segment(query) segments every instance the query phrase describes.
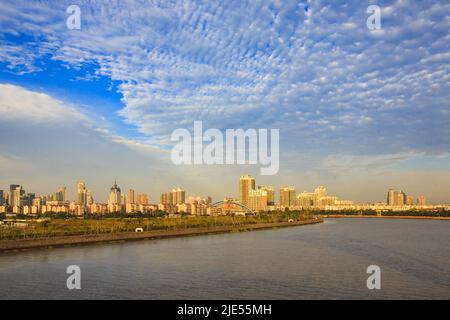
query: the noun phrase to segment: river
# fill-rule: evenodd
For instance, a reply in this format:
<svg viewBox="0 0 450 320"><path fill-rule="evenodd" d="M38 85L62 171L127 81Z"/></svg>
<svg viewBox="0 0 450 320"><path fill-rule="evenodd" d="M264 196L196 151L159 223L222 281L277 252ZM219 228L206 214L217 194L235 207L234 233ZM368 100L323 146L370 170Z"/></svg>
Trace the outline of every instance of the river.
<svg viewBox="0 0 450 320"><path fill-rule="evenodd" d="M348 219L328 219L322 224L247 232L190 237L115 243L33 250L0 254L0 299L423 299L450 299L450 221L352 218ZM369 265L378 265L381 270L381 290L369 290L366 285L367 275L366 270ZM81 270L81 290L68 290L66 268L70 265L78 265Z"/></svg>

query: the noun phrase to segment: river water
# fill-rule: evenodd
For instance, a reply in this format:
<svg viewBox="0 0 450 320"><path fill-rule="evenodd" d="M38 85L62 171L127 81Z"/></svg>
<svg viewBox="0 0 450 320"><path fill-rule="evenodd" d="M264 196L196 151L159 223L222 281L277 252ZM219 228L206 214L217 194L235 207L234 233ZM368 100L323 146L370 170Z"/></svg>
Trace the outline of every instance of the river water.
<svg viewBox="0 0 450 320"><path fill-rule="evenodd" d="M323 224L257 231L192 237L103 244L37 250L0 254L0 299L348 299L450 299L450 221L422 220L354 219L328 219ZM68 290L66 268L70 265L78 265L81 270L81 290ZM370 275L365 272L369 265L378 265L381 270L381 290L369 290L365 283Z"/></svg>

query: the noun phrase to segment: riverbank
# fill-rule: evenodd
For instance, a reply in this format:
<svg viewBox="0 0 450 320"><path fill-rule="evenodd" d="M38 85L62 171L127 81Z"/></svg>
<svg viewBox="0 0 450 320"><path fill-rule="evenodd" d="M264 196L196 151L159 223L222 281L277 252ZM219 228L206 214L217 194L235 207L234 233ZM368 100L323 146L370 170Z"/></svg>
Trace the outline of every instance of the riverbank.
<svg viewBox="0 0 450 320"><path fill-rule="evenodd" d="M65 236L46 238L15 240L0 240L0 253L18 250L54 247L62 246L81 245L106 242L123 241L131 241L149 239L158 239L178 237L193 236L212 234L249 231L278 228L306 225L320 223L324 221L321 219L313 219L309 220L288 222L264 223L252 224L233 226L225 226L177 229L167 230L158 230L142 232L124 232Z"/></svg>
<svg viewBox="0 0 450 320"><path fill-rule="evenodd" d="M450 217L445 217L425 216L388 216L368 215L324 215L323 218L369 218L390 219L416 219L437 220L450 220Z"/></svg>

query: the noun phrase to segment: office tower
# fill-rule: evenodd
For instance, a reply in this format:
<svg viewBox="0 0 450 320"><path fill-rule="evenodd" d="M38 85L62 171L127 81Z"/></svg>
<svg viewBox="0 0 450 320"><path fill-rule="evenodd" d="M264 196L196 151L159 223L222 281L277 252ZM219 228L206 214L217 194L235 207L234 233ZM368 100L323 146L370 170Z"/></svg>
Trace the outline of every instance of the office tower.
<svg viewBox="0 0 450 320"><path fill-rule="evenodd" d="M258 189L266 191L267 195L267 205L269 206L273 206L275 203L275 190L273 186L258 186Z"/></svg>
<svg viewBox="0 0 450 320"><path fill-rule="evenodd" d="M66 201L68 200L67 195L67 188L64 186L63 186L59 188L59 193L60 191L62 201Z"/></svg>
<svg viewBox="0 0 450 320"><path fill-rule="evenodd" d="M22 206L26 206L31 205L35 197L35 194L33 193L26 193L28 194L24 194L20 195L19 204L17 205L24 207Z"/></svg>
<svg viewBox="0 0 450 320"><path fill-rule="evenodd" d="M129 202L130 204L134 204L135 202L135 191L132 189L130 189L129 192Z"/></svg>
<svg viewBox="0 0 450 320"><path fill-rule="evenodd" d="M57 191L54 195L54 197L53 197L55 201L65 201L67 200L66 187L64 186L60 187L59 187Z"/></svg>
<svg viewBox="0 0 450 320"><path fill-rule="evenodd" d="M24 191L21 186L17 185L11 185L10 188L15 187L12 191L11 189L9 205L12 207L17 206L21 206L20 205L21 196L25 193L25 189Z"/></svg>
<svg viewBox="0 0 450 320"><path fill-rule="evenodd" d="M424 195L420 195L417 199L417 205L421 206L425 206L427 203L426 197Z"/></svg>
<svg viewBox="0 0 450 320"><path fill-rule="evenodd" d="M10 187L10 192L14 191L14 189L15 191L17 187L20 187L20 185L15 184L11 184Z"/></svg>
<svg viewBox="0 0 450 320"><path fill-rule="evenodd" d="M296 205L295 204L295 188L292 186L281 186L280 189L280 206L284 207L288 207Z"/></svg>
<svg viewBox="0 0 450 320"><path fill-rule="evenodd" d="M247 206L249 205L248 201L248 197L250 190L255 190L255 180L252 176L248 175L244 175L240 177L239 184L239 201L243 204Z"/></svg>
<svg viewBox="0 0 450 320"><path fill-rule="evenodd" d="M94 202L93 196L91 191L90 190L86 190L86 204L88 205L92 205Z"/></svg>
<svg viewBox="0 0 450 320"><path fill-rule="evenodd" d="M250 190L248 194L248 206L251 210L256 211L262 211L267 210L268 196L266 191L262 189L257 189L259 190Z"/></svg>
<svg viewBox="0 0 450 320"><path fill-rule="evenodd" d="M87 203L86 191L85 183L83 182L78 182L77 185L77 204L84 205L88 204Z"/></svg>
<svg viewBox="0 0 450 320"><path fill-rule="evenodd" d="M390 188L388 191L387 196L387 202L386 200L387 205L392 206L396 205L397 201L397 193L394 189Z"/></svg>
<svg viewBox="0 0 450 320"><path fill-rule="evenodd" d="M109 199L108 203L111 205L120 205L121 203L121 189L117 186L116 181L113 186L110 189Z"/></svg>
<svg viewBox="0 0 450 320"><path fill-rule="evenodd" d="M318 198L325 197L327 196L327 190L326 188L322 186L319 186L315 188L315 191L314 191Z"/></svg>
<svg viewBox="0 0 450 320"><path fill-rule="evenodd" d="M76 203L83 206L93 204L94 200L91 191L87 189L84 182L78 182L77 185L77 198ZM65 192L65 186L64 188L64 194Z"/></svg>
<svg viewBox="0 0 450 320"><path fill-rule="evenodd" d="M0 205L3 205L4 203L4 194L3 190L0 190Z"/></svg>
<svg viewBox="0 0 450 320"><path fill-rule="evenodd" d="M12 207L13 207L18 204L15 204L15 199L16 201L18 197L16 195L16 189L20 187L20 185L12 184L11 183L8 195L8 205Z"/></svg>

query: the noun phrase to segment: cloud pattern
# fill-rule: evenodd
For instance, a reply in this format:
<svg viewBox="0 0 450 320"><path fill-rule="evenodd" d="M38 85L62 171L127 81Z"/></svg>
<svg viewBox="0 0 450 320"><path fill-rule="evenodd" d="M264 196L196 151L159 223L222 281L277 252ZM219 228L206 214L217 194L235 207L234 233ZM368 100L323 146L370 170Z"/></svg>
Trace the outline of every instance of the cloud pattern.
<svg viewBox="0 0 450 320"><path fill-rule="evenodd" d="M443 1L412 1L404 0L382 1L240 1L180 1L176 0L80 2L82 30L66 29L66 8L74 1L43 1L5 0L0 3L0 60L3 72L24 74L45 72L47 63L56 61L71 69L81 70L75 81L96 81L96 77L107 77L116 83L124 106L114 114L119 122L137 129L134 140L153 146L167 147L171 131L180 127L192 127L193 120L203 120L206 127L225 128L281 128L281 158L312 154L323 160L324 167L338 167L362 158L364 163L381 163L416 154L446 155L450 150L450 50L450 3ZM368 4L378 4L382 9L382 30L370 31L366 26ZM92 66L92 73L81 74L84 66Z"/></svg>

